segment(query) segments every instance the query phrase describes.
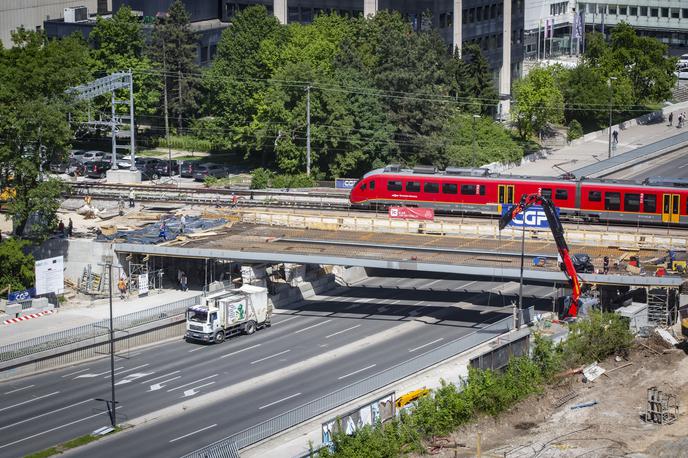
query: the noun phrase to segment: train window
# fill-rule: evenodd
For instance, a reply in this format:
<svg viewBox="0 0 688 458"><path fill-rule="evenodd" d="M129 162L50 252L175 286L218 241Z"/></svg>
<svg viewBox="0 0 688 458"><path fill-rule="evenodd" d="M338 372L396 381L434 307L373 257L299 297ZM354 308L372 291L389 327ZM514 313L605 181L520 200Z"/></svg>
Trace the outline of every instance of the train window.
<svg viewBox="0 0 688 458"><path fill-rule="evenodd" d="M442 192L445 194L457 194L458 190L458 185L454 183L443 183L442 188Z"/></svg>
<svg viewBox="0 0 688 458"><path fill-rule="evenodd" d="M563 200L567 200L568 198L568 194L567 190L563 189L556 189L555 194L555 199Z"/></svg>
<svg viewBox="0 0 688 458"><path fill-rule="evenodd" d="M542 197L544 197L550 199L552 198L552 189L550 188L542 188L540 192Z"/></svg>
<svg viewBox="0 0 688 458"><path fill-rule="evenodd" d="M624 210L631 212L636 212L640 211L640 194L634 193L625 193L624 198Z"/></svg>
<svg viewBox="0 0 688 458"><path fill-rule="evenodd" d="M424 185L424 192L429 193L438 193L439 191L439 183L426 182Z"/></svg>
<svg viewBox="0 0 688 458"><path fill-rule="evenodd" d="M400 181L388 181L387 184L387 190L392 191L401 191L402 189L402 182Z"/></svg>
<svg viewBox="0 0 688 458"><path fill-rule="evenodd" d="M406 183L406 191L411 192L420 192L421 188L421 182L410 181Z"/></svg>
<svg viewBox="0 0 688 458"><path fill-rule="evenodd" d="M476 193L476 185L461 185L461 194L466 195L475 195Z"/></svg>
<svg viewBox="0 0 688 458"><path fill-rule="evenodd" d="M588 196L588 200L591 202L600 202L602 199L602 195L600 191L589 191Z"/></svg>
<svg viewBox="0 0 688 458"><path fill-rule="evenodd" d="M478 185L479 189L479 194L484 196L486 191L485 185Z"/></svg>
<svg viewBox="0 0 688 458"><path fill-rule="evenodd" d="M643 197L643 202L644 212L649 213L655 213L657 208L656 206L657 200L657 199L656 195L652 194L645 194Z"/></svg>
<svg viewBox="0 0 688 458"><path fill-rule="evenodd" d="M373 180L371 181L370 182L370 189L373 190L375 189L375 181Z"/></svg>
<svg viewBox="0 0 688 458"><path fill-rule="evenodd" d="M618 192L605 192L605 210L609 210L616 211L620 210L621 194Z"/></svg>
<svg viewBox="0 0 688 458"><path fill-rule="evenodd" d="M360 190L363 191L365 191L367 187L367 185L368 184L364 183L360 186Z"/></svg>

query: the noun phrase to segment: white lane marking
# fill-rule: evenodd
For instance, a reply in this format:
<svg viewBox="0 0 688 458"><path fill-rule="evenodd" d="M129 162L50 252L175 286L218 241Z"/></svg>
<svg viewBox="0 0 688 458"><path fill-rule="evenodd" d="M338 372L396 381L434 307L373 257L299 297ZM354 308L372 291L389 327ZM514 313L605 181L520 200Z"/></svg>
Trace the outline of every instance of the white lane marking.
<svg viewBox="0 0 688 458"><path fill-rule="evenodd" d="M324 337L327 339L334 336L341 334L359 327L362 325L360 324L359 324L343 330L342 330L326 336Z"/></svg>
<svg viewBox="0 0 688 458"><path fill-rule="evenodd" d="M171 392L182 388L191 385L195 384L199 382L213 378L218 376L220 374L216 374L191 382L187 383L171 389L166 392Z"/></svg>
<svg viewBox="0 0 688 458"><path fill-rule="evenodd" d="M128 372L145 367L149 365L148 363L136 367L124 370L119 372L115 371L115 375L120 375L124 373ZM107 375L109 376L107 376L103 378L108 378L111 376Z"/></svg>
<svg viewBox="0 0 688 458"><path fill-rule="evenodd" d="M37 397L6 407L2 408L0 408L0 412L19 406L35 401L41 399L60 393L60 391L56 391L56 392L51 393Z"/></svg>
<svg viewBox="0 0 688 458"><path fill-rule="evenodd" d="M4 393L5 395L13 393L27 389L28 389L35 386L36 385L31 385L27 386L10 391Z"/></svg>
<svg viewBox="0 0 688 458"><path fill-rule="evenodd" d="M263 409L274 405L301 395L300 391L299 393L294 394L284 398L265 405L258 408L260 409L257 410L261 410Z"/></svg>
<svg viewBox="0 0 688 458"><path fill-rule="evenodd" d="M86 368L72 373L61 376L61 378L64 378L69 377L73 375L80 374L78 373L84 372L90 369L88 368Z"/></svg>
<svg viewBox="0 0 688 458"><path fill-rule="evenodd" d="M167 374L152 378L145 381L141 382L141 384L146 384L154 380L158 380L158 379L174 375L180 372L179 370L172 372Z"/></svg>
<svg viewBox="0 0 688 458"><path fill-rule="evenodd" d="M122 380L114 384L117 385L121 385L131 383L140 378L142 378L153 374L155 373L135 373L127 376Z"/></svg>
<svg viewBox="0 0 688 458"><path fill-rule="evenodd" d="M209 346L200 346L200 345L196 348L192 349L188 351L190 353L205 349L205 348L209 348Z"/></svg>
<svg viewBox="0 0 688 458"><path fill-rule="evenodd" d="M80 375L74 378L73 380L75 380L81 378L92 378L104 375L105 374L109 374L111 370L108 370L103 372L95 374L90 374L92 373ZM116 371L125 367L121 366L114 369Z"/></svg>
<svg viewBox="0 0 688 458"><path fill-rule="evenodd" d="M197 394L199 389L213 384L216 382L214 381L213 381L193 388L188 390L185 390L184 393L183 397L188 397Z"/></svg>
<svg viewBox="0 0 688 458"><path fill-rule="evenodd" d="M379 307L377 310L378 313L383 313L390 309L390 308L386 306L381 306L383 307Z"/></svg>
<svg viewBox="0 0 688 458"><path fill-rule="evenodd" d="M173 439L168 442L172 443L198 433L212 428L217 426L217 424L213 424L213 425L208 426L192 432L182 436Z"/></svg>
<svg viewBox="0 0 688 458"><path fill-rule="evenodd" d="M159 382L155 384L151 384L149 390L150 391L155 391L164 388L164 384L178 379L182 377L183 376L177 376L170 379Z"/></svg>
<svg viewBox="0 0 688 458"><path fill-rule="evenodd" d="M683 165L682 165L677 168L681 169L687 167L688 167L688 163Z"/></svg>
<svg viewBox="0 0 688 458"><path fill-rule="evenodd" d="M299 316L292 316L292 317L272 323L272 326L274 326L278 324L281 324L294 319L299 318Z"/></svg>
<svg viewBox="0 0 688 458"><path fill-rule="evenodd" d="M279 353L274 354L270 356L262 358L258 360L252 362L249 364L254 364L260 362L279 356L286 353L290 352L291 350L288 349Z"/></svg>
<svg viewBox="0 0 688 458"><path fill-rule="evenodd" d="M423 345L410 349L409 348L409 352L413 352L420 349L424 348L433 344L439 342L443 340L443 338L439 338L431 342L429 342Z"/></svg>
<svg viewBox="0 0 688 458"><path fill-rule="evenodd" d="M472 281L470 282L465 284L459 287L458 289L465 289L474 284L478 282L476 281Z"/></svg>
<svg viewBox="0 0 688 458"><path fill-rule="evenodd" d="M220 356L220 359L238 354L239 353L255 348L262 346L260 345L262 344L258 344L239 350Z"/></svg>
<svg viewBox="0 0 688 458"><path fill-rule="evenodd" d="M372 364L372 365L366 367L350 373L342 376L337 378L339 379L337 380L341 380L350 376L357 374L366 370L372 368L376 366L376 364Z"/></svg>
<svg viewBox="0 0 688 458"><path fill-rule="evenodd" d="M425 285L425 288L428 288L433 285L443 280L441 279L437 279L439 280L436 280L430 283Z"/></svg>
<svg viewBox="0 0 688 458"><path fill-rule="evenodd" d="M0 430L6 429L15 426L19 425L23 423L31 421L38 418L44 417L44 416L53 414L53 413L68 409L68 408L94 401L92 399L88 399L83 401L76 403L57 409L29 418L10 424L6 426L0 427Z"/></svg>
<svg viewBox="0 0 688 458"><path fill-rule="evenodd" d="M327 323L333 320L329 319L324 321L323 321L299 330L295 331L294 334L297 334L313 328Z"/></svg>
<svg viewBox="0 0 688 458"><path fill-rule="evenodd" d="M26 437L4 445L0 445L0 449L11 446L16 444L33 438L39 436L49 433L62 428L87 420L103 414L107 414L107 410L96 414L85 417L81 419L77 420L58 426L54 428L42 431L39 433ZM124 406L120 405L117 407L120 408Z"/></svg>

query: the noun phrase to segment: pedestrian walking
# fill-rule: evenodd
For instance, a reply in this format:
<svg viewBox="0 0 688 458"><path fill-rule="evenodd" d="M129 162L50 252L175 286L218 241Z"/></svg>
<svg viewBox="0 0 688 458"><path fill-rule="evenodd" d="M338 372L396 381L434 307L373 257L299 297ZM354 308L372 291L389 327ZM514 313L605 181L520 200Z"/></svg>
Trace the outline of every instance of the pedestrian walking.
<svg viewBox="0 0 688 458"><path fill-rule="evenodd" d="M615 130L612 135L613 137L613 142L616 144L618 144L618 136L619 134L617 130Z"/></svg>
<svg viewBox="0 0 688 458"><path fill-rule="evenodd" d="M73 223L71 218L69 218L67 229L68 238L69 237L71 238L73 234Z"/></svg>
<svg viewBox="0 0 688 458"><path fill-rule="evenodd" d="M129 207L134 209L135 205L136 194L133 188L130 188L129 197Z"/></svg>
<svg viewBox="0 0 688 458"><path fill-rule="evenodd" d="M63 221L61 220L60 219L58 226L58 230L61 236L64 236L65 234L65 225Z"/></svg>
<svg viewBox="0 0 688 458"><path fill-rule="evenodd" d="M120 216L123 216L124 214L124 201L122 195L119 196L118 205L118 212ZM130 206L131 208L131 204L130 202Z"/></svg>
<svg viewBox="0 0 688 458"><path fill-rule="evenodd" d="M182 215L180 219L180 234L184 234L185 230L186 220L185 215Z"/></svg>
<svg viewBox="0 0 688 458"><path fill-rule="evenodd" d="M183 271L181 277L180 282L180 286L182 291L187 291L188 289L188 285L187 287L188 282L186 274Z"/></svg>
<svg viewBox="0 0 688 458"><path fill-rule="evenodd" d="M604 256L603 261L603 272L605 275L609 273L609 258L608 256Z"/></svg>
<svg viewBox="0 0 688 458"><path fill-rule="evenodd" d="M669 126L672 126L673 124L673 112L671 112L668 117L669 122Z"/></svg>
<svg viewBox="0 0 688 458"><path fill-rule="evenodd" d="M238 196L235 195L234 192L232 192L231 197L232 207L236 207L237 205L238 200Z"/></svg>
<svg viewBox="0 0 688 458"><path fill-rule="evenodd" d="M677 128L681 128L683 123L683 118L682 114L680 114L678 115L677 124Z"/></svg>

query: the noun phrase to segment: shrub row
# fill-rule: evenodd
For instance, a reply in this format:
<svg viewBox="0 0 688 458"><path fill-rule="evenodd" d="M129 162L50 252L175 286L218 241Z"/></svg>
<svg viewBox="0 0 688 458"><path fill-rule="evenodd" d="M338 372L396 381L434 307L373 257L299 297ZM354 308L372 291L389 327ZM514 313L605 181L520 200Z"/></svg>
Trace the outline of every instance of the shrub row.
<svg viewBox="0 0 688 458"><path fill-rule="evenodd" d="M588 317L570 325L569 339L559 345L554 345L551 341L536 334L532 346L532 357L513 357L502 372L469 368L468 380L460 386L442 381L441 386L430 395L418 400L411 413L404 413L389 423L363 427L351 436L341 432L334 435L332 448L322 448L317 451L319 457L355 458L360 457L383 458L400 456L408 452L423 452L422 440L435 436L447 435L460 426L472 421L480 414L497 416L531 394L540 392L556 373L567 367L595 361L616 353L627 351L633 340L626 321L617 314L594 312Z"/></svg>
<svg viewBox="0 0 688 458"><path fill-rule="evenodd" d="M305 174L287 175L279 175L269 170L263 168L253 169L250 189L281 188L300 188L313 187L317 184L314 178Z"/></svg>

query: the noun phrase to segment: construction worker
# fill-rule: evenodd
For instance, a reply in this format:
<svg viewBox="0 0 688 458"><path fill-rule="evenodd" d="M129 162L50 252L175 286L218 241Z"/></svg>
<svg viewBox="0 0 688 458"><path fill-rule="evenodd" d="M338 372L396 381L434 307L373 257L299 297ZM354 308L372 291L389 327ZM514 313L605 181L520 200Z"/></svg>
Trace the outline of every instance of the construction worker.
<svg viewBox="0 0 688 458"><path fill-rule="evenodd" d="M129 197L129 207L131 208L135 207L135 199L136 195L134 189L132 188L130 188Z"/></svg>
<svg viewBox="0 0 688 458"><path fill-rule="evenodd" d="M126 283L123 277L119 277L121 278L118 281L118 289L120 293L120 299L125 299L127 291L127 288Z"/></svg>
<svg viewBox="0 0 688 458"><path fill-rule="evenodd" d="M609 258L608 256L604 256L603 261L603 274L605 274L605 275L609 273Z"/></svg>
<svg viewBox="0 0 688 458"><path fill-rule="evenodd" d="M71 218L70 217L68 222L67 229L67 233L68 237L72 237L73 233L73 222Z"/></svg>

